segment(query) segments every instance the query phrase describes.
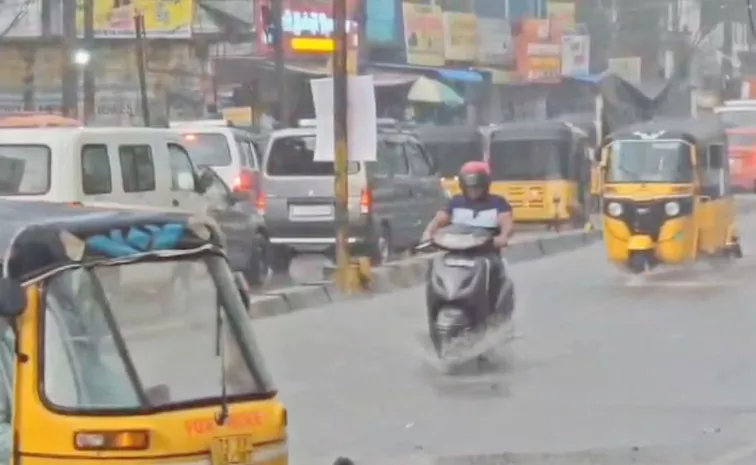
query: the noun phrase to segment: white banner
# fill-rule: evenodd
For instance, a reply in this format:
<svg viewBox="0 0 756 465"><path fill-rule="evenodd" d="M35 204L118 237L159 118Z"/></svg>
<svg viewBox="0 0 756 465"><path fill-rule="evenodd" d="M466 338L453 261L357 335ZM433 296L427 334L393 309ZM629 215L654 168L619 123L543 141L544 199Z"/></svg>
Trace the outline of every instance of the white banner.
<svg viewBox="0 0 756 465"><path fill-rule="evenodd" d="M479 64L502 66L508 66L514 63L515 56L515 50L509 22L506 20L487 18L478 18L478 47L477 60Z"/></svg>
<svg viewBox="0 0 756 465"><path fill-rule="evenodd" d="M3 2L0 6L0 37L7 38L29 38L42 36L42 0L21 0L17 1Z"/></svg>
<svg viewBox="0 0 756 465"><path fill-rule="evenodd" d="M584 35L568 34L563 36L562 40L561 61L561 74L564 76L585 76L590 74L590 35Z"/></svg>

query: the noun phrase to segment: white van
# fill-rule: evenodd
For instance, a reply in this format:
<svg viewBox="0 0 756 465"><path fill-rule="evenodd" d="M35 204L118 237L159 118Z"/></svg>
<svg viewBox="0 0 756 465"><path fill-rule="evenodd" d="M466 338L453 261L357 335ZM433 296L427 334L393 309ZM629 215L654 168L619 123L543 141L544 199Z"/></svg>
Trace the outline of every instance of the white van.
<svg viewBox="0 0 756 465"><path fill-rule="evenodd" d="M171 128L175 129L182 137L182 144L187 150L195 165L199 167L210 167L217 172L223 181L235 191L248 193L251 202L258 208L263 208L260 204L263 195L261 183L262 179L260 174L261 156L254 143L254 135L246 130L234 127L232 123L222 120L201 120L170 123Z"/></svg>
<svg viewBox="0 0 756 465"><path fill-rule="evenodd" d="M18 200L38 200L58 202L105 203L136 205L170 209L177 208L195 212L204 211L204 200L200 194L205 180L201 180L179 136L173 130L157 128L107 128L81 127L77 128L32 128L0 130L0 197Z"/></svg>

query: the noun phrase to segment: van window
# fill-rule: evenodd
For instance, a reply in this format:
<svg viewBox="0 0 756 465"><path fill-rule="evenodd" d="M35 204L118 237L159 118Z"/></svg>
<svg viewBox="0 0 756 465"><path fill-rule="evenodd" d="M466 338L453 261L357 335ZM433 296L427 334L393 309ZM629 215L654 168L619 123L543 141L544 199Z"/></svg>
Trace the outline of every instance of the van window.
<svg viewBox="0 0 756 465"><path fill-rule="evenodd" d="M151 191L155 190L156 185L155 178L155 170L150 147L147 145L133 146L119 146L119 153L122 175L122 179L124 192L138 192Z"/></svg>
<svg viewBox="0 0 756 465"><path fill-rule="evenodd" d="M232 161L228 142L225 136L221 134L209 134L189 133L182 136L184 146L189 152L191 158L195 165L200 166L226 166L230 165Z"/></svg>
<svg viewBox="0 0 756 465"><path fill-rule="evenodd" d="M83 145L81 153L82 187L84 194L91 195L106 194L112 192L111 168L108 153L107 146L103 145Z"/></svg>
<svg viewBox="0 0 756 465"><path fill-rule="evenodd" d="M181 189L178 180L179 174L184 173L194 174L194 169L189 155L184 148L177 144L169 143L168 148L170 158L172 191L181 191Z"/></svg>
<svg viewBox="0 0 756 465"><path fill-rule="evenodd" d="M418 147L412 143L405 144L405 152L407 155L408 160L411 167L412 175L420 177L426 177L431 175L431 170L424 155Z"/></svg>
<svg viewBox="0 0 756 465"><path fill-rule="evenodd" d="M239 152L240 158L240 162L243 166L247 166L253 168L256 166L253 159L254 157L251 146L249 142L239 138L235 138L236 142Z"/></svg>
<svg viewBox="0 0 756 465"><path fill-rule="evenodd" d="M50 173L51 155L49 147L42 145L12 145L0 144L0 195L38 195L47 193L50 188Z"/></svg>
<svg viewBox="0 0 756 465"><path fill-rule="evenodd" d="M315 136L291 136L274 139L268 155L266 169L268 174L272 176L334 176L334 163L329 161L314 161ZM359 163L351 161L348 166L348 174L356 174L359 170Z"/></svg>
<svg viewBox="0 0 756 465"><path fill-rule="evenodd" d="M386 141L386 144L389 150L390 156L389 160L391 164L393 174L400 175L409 175L409 164L402 144L392 141Z"/></svg>

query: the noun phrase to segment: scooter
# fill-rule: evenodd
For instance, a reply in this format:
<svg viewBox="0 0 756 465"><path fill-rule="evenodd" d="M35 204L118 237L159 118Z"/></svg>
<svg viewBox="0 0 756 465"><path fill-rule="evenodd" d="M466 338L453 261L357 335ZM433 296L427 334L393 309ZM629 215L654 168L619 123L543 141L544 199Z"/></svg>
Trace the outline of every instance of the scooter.
<svg viewBox="0 0 756 465"><path fill-rule="evenodd" d="M438 230L428 243L419 245L419 249L437 248L446 252L431 260L426 289L426 297L430 338L438 358L448 362L463 362L483 355L489 348L482 344L488 334L511 322L515 306L515 293L514 284L502 261L500 271L493 261L501 259L493 251L492 240L494 235L489 229L460 225L450 225Z"/></svg>

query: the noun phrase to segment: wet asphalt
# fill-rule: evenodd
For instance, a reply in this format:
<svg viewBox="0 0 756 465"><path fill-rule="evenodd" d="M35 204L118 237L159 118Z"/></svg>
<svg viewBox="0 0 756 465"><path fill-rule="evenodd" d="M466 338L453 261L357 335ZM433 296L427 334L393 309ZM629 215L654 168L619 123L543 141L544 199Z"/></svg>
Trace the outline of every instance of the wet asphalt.
<svg viewBox="0 0 756 465"><path fill-rule="evenodd" d="M756 220L756 214L740 218L746 258L730 264L699 264L691 269L658 271L641 279L629 277L606 262L603 243L548 258L511 266L517 287L516 338L509 344L498 348L490 364L445 375L428 361L423 289L412 289L367 300L348 301L254 322L258 341L289 410L291 464L330 464L338 456L349 456L358 464L426 464L611 465L739 465L756 464Z"/></svg>

